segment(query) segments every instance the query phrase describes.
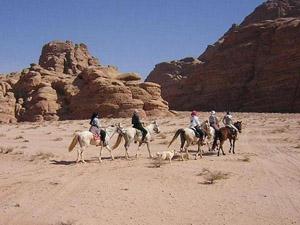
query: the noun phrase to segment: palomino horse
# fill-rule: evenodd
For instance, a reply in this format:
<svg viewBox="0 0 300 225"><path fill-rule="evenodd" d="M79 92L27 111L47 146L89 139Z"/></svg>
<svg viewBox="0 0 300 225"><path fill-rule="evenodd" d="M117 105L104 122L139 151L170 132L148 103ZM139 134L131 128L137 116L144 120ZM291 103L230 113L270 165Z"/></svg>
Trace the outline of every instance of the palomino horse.
<svg viewBox="0 0 300 225"><path fill-rule="evenodd" d="M102 160L101 157L103 145L103 141L99 140L95 140L92 133L89 131L82 131L84 132L77 133L74 138L69 147L69 151L72 151L75 146L79 141L80 149L77 150L77 158L76 162L78 163L80 160L84 163L83 155L85 148L91 145L101 146L100 147L99 161L101 164ZM124 129L120 122L116 124L108 127L104 129L106 133L106 137L105 137L107 144L109 141L117 131L120 135L120 133L124 132ZM110 145L105 146L105 147L110 153L112 161L113 159L114 161L114 156L112 155L112 151L109 146Z"/></svg>
<svg viewBox="0 0 300 225"><path fill-rule="evenodd" d="M184 160L182 152L184 147L186 154L186 158L189 160L188 146L193 145L198 144L198 150L195 156L195 159L197 159L199 154L202 159L202 151L200 148L203 143L204 139L204 135L206 135L210 126L209 125L208 121L204 121L201 125L200 128L203 132L203 133L200 138L196 137L194 130L193 130L190 128L184 128L186 129L180 128L182 129L177 130L173 138L169 144L168 147L172 146L171 145L180 134L181 140L180 150L181 154L181 159ZM187 144L184 146L186 140Z"/></svg>
<svg viewBox="0 0 300 225"><path fill-rule="evenodd" d="M112 150L116 149L119 145L123 137L125 140L125 146L124 144L125 150L125 158L127 159L129 158L128 149L132 141L134 141L139 142L137 151L135 157L138 158L138 154L142 143L146 143L150 159L152 157L149 145L150 143L151 137L153 134L154 133L160 133L160 130L158 125L155 120L146 127L144 128L147 130L147 134L145 138L144 142L142 142L142 135L141 131L134 128L127 128L124 133L119 134L118 138L115 144L112 148Z"/></svg>
<svg viewBox="0 0 300 225"><path fill-rule="evenodd" d="M231 153L231 149L233 149L233 154L235 154L235 150L236 134L234 137L229 127L222 127L217 131L215 136L214 141L212 148L212 150L214 150L216 146L217 142L217 140L220 140L220 144L218 150L218 157L221 149L224 156L225 154L223 150L223 145L226 140L229 139L230 145L229 153ZM237 121L234 125L238 130L240 134L242 131L242 121Z"/></svg>

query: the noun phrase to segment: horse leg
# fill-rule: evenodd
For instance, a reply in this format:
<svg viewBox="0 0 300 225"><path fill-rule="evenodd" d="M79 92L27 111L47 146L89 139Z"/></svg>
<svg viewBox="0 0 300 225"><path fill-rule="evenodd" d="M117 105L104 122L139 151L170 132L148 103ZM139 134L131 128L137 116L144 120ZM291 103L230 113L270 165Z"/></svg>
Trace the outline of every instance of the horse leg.
<svg viewBox="0 0 300 225"><path fill-rule="evenodd" d="M201 141L199 141L198 144L198 150L195 156L195 160L199 159L198 158L199 152L200 154L200 158L202 158L202 154L201 145Z"/></svg>
<svg viewBox="0 0 300 225"><path fill-rule="evenodd" d="M84 159L84 152L85 148L84 146L81 150L80 154L81 156L81 160L83 163L87 163L86 162Z"/></svg>
<svg viewBox="0 0 300 225"><path fill-rule="evenodd" d="M190 144L189 141L185 147L186 157L187 160L189 160L189 157L188 148Z"/></svg>
<svg viewBox="0 0 300 225"><path fill-rule="evenodd" d="M103 145L100 146L99 158L97 159L99 159L99 163L102 163L102 155L101 157L102 153Z"/></svg>
<svg viewBox="0 0 300 225"><path fill-rule="evenodd" d="M229 153L231 153L232 145L232 139L229 139L230 145Z"/></svg>
<svg viewBox="0 0 300 225"><path fill-rule="evenodd" d="M236 139L234 137L233 142L233 154L235 154L235 145Z"/></svg>
<svg viewBox="0 0 300 225"><path fill-rule="evenodd" d="M150 142L146 142L149 155L149 158L153 158L151 154L149 143Z"/></svg>
<svg viewBox="0 0 300 225"><path fill-rule="evenodd" d="M138 158L138 154L139 154L140 147L142 144L142 142L139 142L137 151L135 157Z"/></svg>
<svg viewBox="0 0 300 225"><path fill-rule="evenodd" d="M79 163L80 161L79 157L80 159L80 154L81 148L78 148L77 151L77 158L76 163Z"/></svg>
<svg viewBox="0 0 300 225"><path fill-rule="evenodd" d="M221 150L222 150L222 154L225 155L223 148L224 141L223 140L220 144Z"/></svg>
<svg viewBox="0 0 300 225"><path fill-rule="evenodd" d="M111 156L111 160L114 160L114 155L113 157L112 151L108 145L104 147L109 151Z"/></svg>

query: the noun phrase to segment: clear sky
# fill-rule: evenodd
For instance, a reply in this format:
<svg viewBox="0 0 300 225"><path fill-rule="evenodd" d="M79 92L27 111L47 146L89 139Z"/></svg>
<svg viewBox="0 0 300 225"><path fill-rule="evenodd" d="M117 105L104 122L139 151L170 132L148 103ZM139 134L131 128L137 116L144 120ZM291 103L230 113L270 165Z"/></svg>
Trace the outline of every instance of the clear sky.
<svg viewBox="0 0 300 225"><path fill-rule="evenodd" d="M24 68L29 67L30 63L38 61L43 45L53 40L71 40L75 43L84 43L88 45L90 53L99 59L102 65L117 65L120 72L137 72L145 78L151 71L157 63L192 56L197 57L205 50L207 45L213 43L229 29L233 23L239 23L259 5L265 1L261 0L125 0L8 0L0 0L0 73L9 73L15 71L20 71Z"/></svg>

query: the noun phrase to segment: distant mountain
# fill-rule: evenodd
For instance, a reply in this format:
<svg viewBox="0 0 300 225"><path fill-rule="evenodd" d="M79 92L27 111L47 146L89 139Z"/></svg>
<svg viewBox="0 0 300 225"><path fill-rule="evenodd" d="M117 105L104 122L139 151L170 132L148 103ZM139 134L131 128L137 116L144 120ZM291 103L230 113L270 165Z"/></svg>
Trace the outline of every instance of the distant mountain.
<svg viewBox="0 0 300 225"><path fill-rule="evenodd" d="M197 58L189 57L181 60L177 60L157 64L146 80L160 84L162 88L162 97L168 101L171 109L180 110L216 110L220 111L228 109L236 111L267 112L300 112L300 17L300 0L275 0L265 2L254 10L240 25L235 24L215 43L207 47L206 51Z"/></svg>

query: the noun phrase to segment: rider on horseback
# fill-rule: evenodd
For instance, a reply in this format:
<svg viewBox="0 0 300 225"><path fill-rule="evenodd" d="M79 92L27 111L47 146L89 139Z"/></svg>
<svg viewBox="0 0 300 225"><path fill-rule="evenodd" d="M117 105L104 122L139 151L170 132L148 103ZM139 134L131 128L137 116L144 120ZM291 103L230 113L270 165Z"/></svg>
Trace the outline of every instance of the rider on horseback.
<svg viewBox="0 0 300 225"><path fill-rule="evenodd" d="M234 126L232 118L232 112L229 110L227 110L226 114L223 119L222 121L225 125L225 126L230 128L230 130L232 129L236 132L234 133L232 134L235 135L237 139L238 129Z"/></svg>
<svg viewBox="0 0 300 225"><path fill-rule="evenodd" d="M216 112L214 110L212 111L211 112L211 117L210 115L209 120L210 126L214 128L216 132L218 129L219 131L219 122L216 116Z"/></svg>
<svg viewBox="0 0 300 225"><path fill-rule="evenodd" d="M200 123L199 119L197 115L197 111L195 109L193 112L192 110L190 121L190 127L191 129L195 129L200 135L203 135L203 133L200 128Z"/></svg>
<svg viewBox="0 0 300 225"><path fill-rule="evenodd" d="M98 114L97 112L94 112L91 117L90 124L91 126L89 130L91 133L99 135L99 136L103 142L103 146L107 146L107 141L105 140L106 134L106 132L100 128L103 126L101 126L99 121Z"/></svg>
<svg viewBox="0 0 300 225"><path fill-rule="evenodd" d="M132 119L133 128L135 128L141 131L142 133L142 142L143 142L147 134L147 131L143 126L139 118L138 112L140 112L136 109L135 109L133 114Z"/></svg>

